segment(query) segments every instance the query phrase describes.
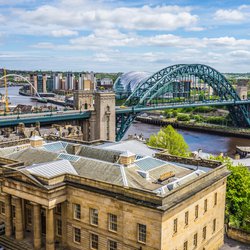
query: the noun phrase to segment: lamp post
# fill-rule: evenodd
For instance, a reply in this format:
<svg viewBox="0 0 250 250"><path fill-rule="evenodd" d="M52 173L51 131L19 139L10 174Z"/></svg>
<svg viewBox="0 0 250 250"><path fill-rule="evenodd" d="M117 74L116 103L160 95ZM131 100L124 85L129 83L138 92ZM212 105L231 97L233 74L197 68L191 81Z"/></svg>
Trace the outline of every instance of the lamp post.
<svg viewBox="0 0 250 250"><path fill-rule="evenodd" d="M18 106L17 111L17 119L20 119L20 115L19 117L20 112L20 108Z"/></svg>

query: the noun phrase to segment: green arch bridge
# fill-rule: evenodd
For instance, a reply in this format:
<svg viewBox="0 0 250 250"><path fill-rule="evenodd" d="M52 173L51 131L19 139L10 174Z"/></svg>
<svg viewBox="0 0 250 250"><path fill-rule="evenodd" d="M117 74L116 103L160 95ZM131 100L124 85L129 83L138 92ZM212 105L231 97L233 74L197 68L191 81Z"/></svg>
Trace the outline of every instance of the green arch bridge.
<svg viewBox="0 0 250 250"><path fill-rule="evenodd" d="M138 84L130 95L121 107L116 109L116 140L120 141L136 117L140 112L152 110L169 109L186 107L207 106L227 106L232 120L236 126L243 127L250 127L250 99L241 100L235 90L225 77L219 72L210 66L199 64L176 64L160 70Z"/></svg>

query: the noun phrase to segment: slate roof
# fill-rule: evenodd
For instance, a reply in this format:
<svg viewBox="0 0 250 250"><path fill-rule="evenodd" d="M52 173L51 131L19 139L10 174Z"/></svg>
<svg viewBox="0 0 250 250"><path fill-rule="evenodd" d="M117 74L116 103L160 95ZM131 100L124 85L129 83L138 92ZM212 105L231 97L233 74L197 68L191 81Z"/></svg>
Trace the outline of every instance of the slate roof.
<svg viewBox="0 0 250 250"><path fill-rule="evenodd" d="M81 148L80 152L77 154L80 156L91 158L114 163L115 162L117 161L121 153L123 153L123 151L108 149L102 149L95 147L86 146L82 145Z"/></svg>
<svg viewBox="0 0 250 250"><path fill-rule="evenodd" d="M160 152L158 150L150 148L145 144L135 139L130 139L132 140L128 140L115 143L108 143L101 145L95 146L98 148L114 150L125 151L130 151L136 154L136 155L149 156L153 156L156 152Z"/></svg>
<svg viewBox="0 0 250 250"><path fill-rule="evenodd" d="M35 164L53 161L57 160L58 154L56 153L50 152L43 150L35 148L31 148L31 147L15 153L14 153L8 156L8 158L19 161L24 162L24 166L29 166Z"/></svg>
<svg viewBox="0 0 250 250"><path fill-rule="evenodd" d="M69 174L71 174L78 175L75 169L68 160L56 160L58 161L54 161L45 163L36 164L26 167L24 170L28 171L31 175L32 174L44 177L49 178L57 176L68 173Z"/></svg>
<svg viewBox="0 0 250 250"><path fill-rule="evenodd" d="M176 164L149 157L145 157L138 160L132 165L125 167L117 163L117 160L122 153L127 151L120 151L79 145L80 149L79 155L75 155L69 154L69 148L74 144L64 144L60 143L51 143L45 144L47 149L43 147L37 148L33 148L31 147L8 155L8 158L24 162L24 167L20 167L19 170L31 175L42 175L45 177L50 177L64 173L68 173L77 175L92 179L106 182L117 185L132 187L159 193L165 193L181 185L203 173L202 171L198 173L196 169L187 168L183 165L180 166ZM159 176L171 171L175 172L175 176L163 182L158 182ZM60 151L66 149L68 153L63 153ZM137 171L144 171L144 174L141 174ZM133 147L129 150L134 153ZM116 156L116 162L114 159Z"/></svg>

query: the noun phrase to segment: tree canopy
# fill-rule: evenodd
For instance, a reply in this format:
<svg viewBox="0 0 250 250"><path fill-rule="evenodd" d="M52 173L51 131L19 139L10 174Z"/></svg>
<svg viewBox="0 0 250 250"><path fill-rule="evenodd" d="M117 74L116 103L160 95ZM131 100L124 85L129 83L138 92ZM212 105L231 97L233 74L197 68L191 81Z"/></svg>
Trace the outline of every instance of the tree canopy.
<svg viewBox="0 0 250 250"><path fill-rule="evenodd" d="M226 218L229 223L234 226L245 229L250 231L250 172L248 168L240 164L236 166L233 166L232 161L228 158L219 156L217 157L213 157L213 159L218 160L226 164L228 168L231 172L230 176L228 176L227 181L226 204Z"/></svg>
<svg viewBox="0 0 250 250"><path fill-rule="evenodd" d="M175 130L171 125L167 125L169 126L163 128L156 134L150 136L148 143L149 146L160 148L169 150L168 151L168 153L179 156L188 156L189 152L188 150L188 146L184 139L182 135L175 131Z"/></svg>

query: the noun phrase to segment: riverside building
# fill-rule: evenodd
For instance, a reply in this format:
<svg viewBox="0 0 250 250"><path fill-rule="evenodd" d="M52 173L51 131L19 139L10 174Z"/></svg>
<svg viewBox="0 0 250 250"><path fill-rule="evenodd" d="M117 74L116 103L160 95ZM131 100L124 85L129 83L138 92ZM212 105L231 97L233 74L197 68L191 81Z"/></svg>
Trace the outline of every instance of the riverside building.
<svg viewBox="0 0 250 250"><path fill-rule="evenodd" d="M87 249L124 250L186 250L191 249L216 250L223 245L226 178L229 173L225 166L215 161L184 159L168 155L149 148L144 144L135 140L116 143L106 143L95 146L88 146L67 141L45 142L41 137L33 136L30 140L30 144L8 147L0 149L0 182L1 186L0 203L0 219L5 225L5 236L1 238L0 242L15 242L16 246L23 244L29 245L28 249L44 249L48 250L61 249L83 250Z"/></svg>

